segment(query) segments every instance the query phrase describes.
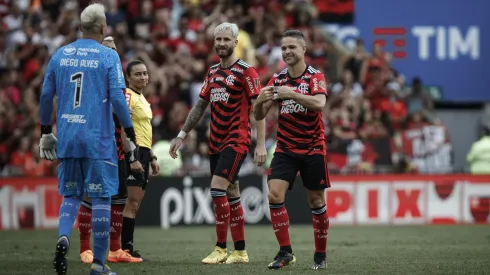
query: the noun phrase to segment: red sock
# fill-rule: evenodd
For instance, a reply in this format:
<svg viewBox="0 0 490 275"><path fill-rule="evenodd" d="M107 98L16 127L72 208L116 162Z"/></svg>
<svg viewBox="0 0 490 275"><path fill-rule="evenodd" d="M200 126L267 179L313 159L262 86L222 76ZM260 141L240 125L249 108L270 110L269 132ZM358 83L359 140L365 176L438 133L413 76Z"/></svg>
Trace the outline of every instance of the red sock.
<svg viewBox="0 0 490 275"><path fill-rule="evenodd" d="M244 214L242 206L240 200L239 196L238 198L233 198L229 200L230 208L230 229L232 237L232 238L235 243L239 241L244 241L245 237L244 230L244 225L245 223L244 218ZM240 249L237 250L243 250L244 248Z"/></svg>
<svg viewBox="0 0 490 275"><path fill-rule="evenodd" d="M124 208L124 205L116 204L112 204L111 207L111 221L110 242L110 251L116 251L120 249L121 249L121 239L120 241L121 236L123 217L122 213Z"/></svg>
<svg viewBox="0 0 490 275"><path fill-rule="evenodd" d="M90 207L90 205L83 203L82 204L79 209L78 215L78 219L80 236L80 253L81 253L87 250L91 250L91 246L92 218L92 211Z"/></svg>
<svg viewBox="0 0 490 275"><path fill-rule="evenodd" d="M278 242L281 247L287 246L291 245L290 241L289 232L289 217L286 209L284 203L279 204L269 204L270 209L270 213L272 225Z"/></svg>
<svg viewBox="0 0 490 275"><path fill-rule="evenodd" d="M213 202L216 221L216 226L217 242L226 245L227 239L227 235L230 218L230 206L227 199L226 195L226 191L220 189L212 188L211 193Z"/></svg>
<svg viewBox="0 0 490 275"><path fill-rule="evenodd" d="M326 211L326 206L324 205L323 207L312 209L313 217L314 240L315 244L315 252L320 253L326 253L327 249L327 238L329 226L329 220L328 215Z"/></svg>

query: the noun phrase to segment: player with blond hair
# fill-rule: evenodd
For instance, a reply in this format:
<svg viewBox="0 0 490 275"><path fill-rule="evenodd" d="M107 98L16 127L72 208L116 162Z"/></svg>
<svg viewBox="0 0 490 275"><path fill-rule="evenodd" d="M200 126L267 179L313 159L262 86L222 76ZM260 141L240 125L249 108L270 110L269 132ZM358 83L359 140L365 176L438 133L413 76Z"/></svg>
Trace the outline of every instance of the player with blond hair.
<svg viewBox="0 0 490 275"><path fill-rule="evenodd" d="M210 137L209 142L210 168L212 176L210 193L213 201L216 220L216 230L217 240L214 251L201 261L206 264L232 263L249 263L248 255L245 249L244 216L240 201L240 193L238 185L238 174L241 166L247 155L251 141L251 131L250 114L256 97L260 90L260 82L257 73L253 67L234 56L234 50L237 45L238 28L236 24L222 23L214 29L214 48L220 59L220 63L212 66L208 69L197 104L191 110L181 131L176 138L172 141L169 153L173 158L177 158L177 151L182 144L185 137L197 124L203 115L208 105L211 105ZM261 166L266 160L265 137L265 120L256 121L257 135L257 144L254 155L254 161ZM226 248L228 227L230 228L235 250L229 255Z"/></svg>

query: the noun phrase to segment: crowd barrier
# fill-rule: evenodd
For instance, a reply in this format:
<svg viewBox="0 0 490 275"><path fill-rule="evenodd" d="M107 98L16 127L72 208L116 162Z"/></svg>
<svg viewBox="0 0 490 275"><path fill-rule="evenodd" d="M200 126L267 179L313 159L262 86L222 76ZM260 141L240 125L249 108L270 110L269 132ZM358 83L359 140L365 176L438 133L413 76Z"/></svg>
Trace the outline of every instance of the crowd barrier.
<svg viewBox="0 0 490 275"><path fill-rule="evenodd" d="M326 190L327 207L331 224L363 225L368 224L396 225L401 224L459 224L490 223L490 176L454 175L379 175L374 176L331 176L332 187ZM214 224L214 217L209 189L210 177L155 177L150 180L145 197L138 215L137 224L143 226L155 226L166 228L176 225L193 225ZM42 229L56 228L58 224L58 210L62 199L57 193L57 178L0 178L0 230L33 228ZM270 220L267 196L267 185L265 177L256 175L240 177L241 198L246 224L268 224ZM301 178L297 178L294 189L287 194L287 206L291 224L311 224L311 213L307 202L306 191L302 186Z"/></svg>

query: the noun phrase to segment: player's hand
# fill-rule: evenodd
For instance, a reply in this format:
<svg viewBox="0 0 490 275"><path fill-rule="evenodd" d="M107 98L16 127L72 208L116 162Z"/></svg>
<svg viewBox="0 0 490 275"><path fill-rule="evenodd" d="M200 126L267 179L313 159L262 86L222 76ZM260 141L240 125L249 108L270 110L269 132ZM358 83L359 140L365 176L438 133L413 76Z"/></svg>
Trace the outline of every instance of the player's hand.
<svg viewBox="0 0 490 275"><path fill-rule="evenodd" d="M254 157L254 163L258 166L262 166L265 162L267 158L267 151L265 147L265 145L259 145L255 148Z"/></svg>
<svg viewBox="0 0 490 275"><path fill-rule="evenodd" d="M152 174L150 175L155 176L159 175L160 171L160 167L157 161L158 160L152 160L150 166L151 164Z"/></svg>
<svg viewBox="0 0 490 275"><path fill-rule="evenodd" d="M286 86L282 86L278 88L277 93L279 99L291 99L295 92L293 91L291 87Z"/></svg>
<svg viewBox="0 0 490 275"><path fill-rule="evenodd" d="M183 142L182 138L177 137L173 140L172 140L169 151L170 156L174 159L176 159L178 156L177 152L180 148L181 147Z"/></svg>
<svg viewBox="0 0 490 275"><path fill-rule="evenodd" d="M266 86L260 90L260 93L256 100L256 104L259 103L263 103L273 100L274 95L272 86Z"/></svg>
<svg viewBox="0 0 490 275"><path fill-rule="evenodd" d="M55 136L51 133L52 134L43 134L40 140L40 146L39 144L40 152L40 156L42 159L46 159L52 161L56 160L57 158L56 152L57 140Z"/></svg>
<svg viewBox="0 0 490 275"><path fill-rule="evenodd" d="M130 168L133 173L143 173L144 171L144 170L141 163L140 162L136 160L137 161L131 162L130 163Z"/></svg>
<svg viewBox="0 0 490 275"><path fill-rule="evenodd" d="M132 115L135 113L133 109L129 108L129 112L131 116Z"/></svg>

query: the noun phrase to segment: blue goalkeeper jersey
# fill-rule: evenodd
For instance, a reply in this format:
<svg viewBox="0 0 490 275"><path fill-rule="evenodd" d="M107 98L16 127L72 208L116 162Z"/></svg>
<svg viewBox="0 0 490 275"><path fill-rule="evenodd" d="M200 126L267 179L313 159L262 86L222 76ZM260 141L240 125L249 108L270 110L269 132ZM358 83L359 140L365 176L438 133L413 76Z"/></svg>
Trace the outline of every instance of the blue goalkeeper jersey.
<svg viewBox="0 0 490 275"><path fill-rule="evenodd" d="M114 133L115 129L112 112L112 104L117 115L123 114L121 121L125 127L131 126L128 110L124 95L121 89L125 89L124 77L119 57L115 51L102 45L93 39L80 39L57 50L50 60L46 70L40 104L41 120L41 125L50 125L53 107L53 98L56 97L56 132L58 140L57 147L58 158L76 158L109 159L114 158L116 147Z"/></svg>

